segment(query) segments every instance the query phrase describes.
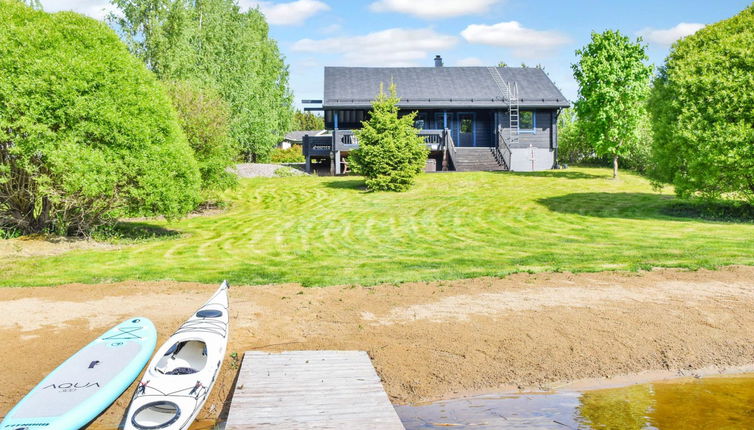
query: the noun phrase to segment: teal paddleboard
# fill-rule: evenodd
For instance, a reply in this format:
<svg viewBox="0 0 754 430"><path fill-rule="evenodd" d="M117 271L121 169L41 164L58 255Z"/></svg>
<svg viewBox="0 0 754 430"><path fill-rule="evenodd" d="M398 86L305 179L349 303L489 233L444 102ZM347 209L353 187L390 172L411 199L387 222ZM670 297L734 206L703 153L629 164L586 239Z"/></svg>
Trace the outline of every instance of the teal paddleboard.
<svg viewBox="0 0 754 430"><path fill-rule="evenodd" d="M0 430L77 430L84 426L95 418L119 397L138 376L154 351L157 333L153 324L148 318L135 317L128 320L114 327L79 351L54 370L46 377L9 412L0 424Z"/></svg>

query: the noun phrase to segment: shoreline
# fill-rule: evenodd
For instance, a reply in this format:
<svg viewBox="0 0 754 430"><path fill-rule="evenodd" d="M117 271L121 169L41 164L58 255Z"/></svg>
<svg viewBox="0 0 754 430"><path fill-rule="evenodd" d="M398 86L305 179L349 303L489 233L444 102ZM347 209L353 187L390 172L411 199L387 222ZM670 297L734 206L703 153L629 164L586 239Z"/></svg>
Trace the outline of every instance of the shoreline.
<svg viewBox="0 0 754 430"><path fill-rule="evenodd" d="M392 403L397 406L421 406L443 401L458 400L479 397L498 395L529 395L579 393L608 389L623 388L635 385L641 385L655 383L667 383L681 382L685 380L740 377L754 377L754 364L739 366L731 366L724 368L713 366L685 371L679 370L650 370L629 374L616 375L606 378L583 378L572 381L555 383L548 389L543 390L533 386L527 387L520 387L513 385L504 385L492 390L447 393L436 398L429 399L414 403Z"/></svg>
<svg viewBox="0 0 754 430"><path fill-rule="evenodd" d="M258 350L266 351L335 349L368 351L391 402L397 405L415 404L474 395L532 392L618 386L702 373L709 375L754 370L754 267L733 266L715 270L691 271L664 269L638 273L626 272L519 274L501 278L487 278L368 287L336 286L324 288L304 288L299 285L235 286L230 292L230 339L228 353ZM136 281L94 285L73 284L54 287L0 289L0 341L6 348L4 372L0 372L0 416L4 414L54 367L111 326L134 314L150 318L158 329L158 345L206 300L216 285L167 281L151 282ZM216 418L225 406L236 372L227 359L199 420ZM92 428L111 428L119 422L136 385L127 390L96 422Z"/></svg>

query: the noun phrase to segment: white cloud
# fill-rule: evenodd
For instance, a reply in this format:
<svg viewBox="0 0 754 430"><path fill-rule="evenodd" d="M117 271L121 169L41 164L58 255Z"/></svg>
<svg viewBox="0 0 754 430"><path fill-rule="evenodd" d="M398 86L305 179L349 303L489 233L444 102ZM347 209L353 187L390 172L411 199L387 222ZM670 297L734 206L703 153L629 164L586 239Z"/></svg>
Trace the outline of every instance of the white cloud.
<svg viewBox="0 0 754 430"><path fill-rule="evenodd" d="M476 57L467 57L456 61L456 65L459 66L483 66L484 62L480 59Z"/></svg>
<svg viewBox="0 0 754 430"><path fill-rule="evenodd" d="M551 53L555 48L571 42L569 37L559 32L550 30L544 31L525 28L517 20L490 25L472 24L461 32L461 36L468 42L512 49L514 54L523 58L538 58Z"/></svg>
<svg viewBox="0 0 754 430"><path fill-rule="evenodd" d="M377 12L397 12L411 15L426 19L431 19L446 18L487 12L491 6L502 0L379 0L370 5L371 10Z"/></svg>
<svg viewBox="0 0 754 430"><path fill-rule="evenodd" d="M416 65L419 61L427 58L430 53L435 54L452 47L458 42L457 37L439 34L431 29L412 29L394 28L361 36L339 37L318 40L304 39L295 42L292 47L293 51L319 53L331 53L342 54L344 60L348 65L361 66L409 66ZM428 59L426 65L431 65Z"/></svg>
<svg viewBox="0 0 754 430"><path fill-rule="evenodd" d="M72 11L86 15L99 20L103 20L111 12L116 12L118 9L107 1L97 0L88 0L72 2L68 0L43 0L42 3L43 9L47 12Z"/></svg>
<svg viewBox="0 0 754 430"><path fill-rule="evenodd" d="M283 3L277 3L265 1L259 1L241 2L241 4L247 4L250 8L259 7L270 25L299 25L305 22L309 18L320 12L330 10L330 8L326 3L316 0L298 0L293 2Z"/></svg>
<svg viewBox="0 0 754 430"><path fill-rule="evenodd" d="M321 28L319 32L323 34L330 34L335 33L341 30L342 26L339 24L335 23Z"/></svg>
<svg viewBox="0 0 754 430"><path fill-rule="evenodd" d="M705 27L705 24L697 23L681 23L669 29L658 29L646 28L636 33L648 41L656 44L669 46L677 40L692 34L704 27Z"/></svg>

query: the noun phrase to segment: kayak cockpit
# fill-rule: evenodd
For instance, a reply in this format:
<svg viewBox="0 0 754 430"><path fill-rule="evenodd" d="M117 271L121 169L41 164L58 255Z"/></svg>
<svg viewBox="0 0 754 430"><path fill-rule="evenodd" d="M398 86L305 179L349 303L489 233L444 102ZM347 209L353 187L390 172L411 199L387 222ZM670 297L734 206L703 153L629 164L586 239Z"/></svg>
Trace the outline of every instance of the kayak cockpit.
<svg viewBox="0 0 754 430"><path fill-rule="evenodd" d="M163 429L175 423L180 418L181 412L180 408L175 403L168 401L157 401L141 406L132 416L131 422L136 429L148 430Z"/></svg>
<svg viewBox="0 0 754 430"><path fill-rule="evenodd" d="M160 373L167 375L184 375L197 373L204 369L207 363L207 348L204 342L197 340L188 340L175 343L168 349L155 366L155 370Z"/></svg>

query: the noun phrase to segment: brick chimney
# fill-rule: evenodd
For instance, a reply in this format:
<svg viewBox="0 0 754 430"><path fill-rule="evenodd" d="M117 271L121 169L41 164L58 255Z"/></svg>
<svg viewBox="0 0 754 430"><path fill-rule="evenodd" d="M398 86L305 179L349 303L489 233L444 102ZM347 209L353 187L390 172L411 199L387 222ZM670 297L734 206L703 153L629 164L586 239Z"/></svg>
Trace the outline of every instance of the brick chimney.
<svg viewBox="0 0 754 430"><path fill-rule="evenodd" d="M434 59L435 68L436 67L443 67L443 61L441 56L440 55L436 55Z"/></svg>

